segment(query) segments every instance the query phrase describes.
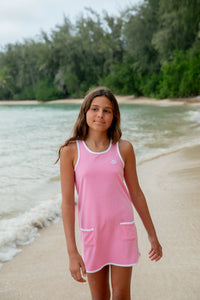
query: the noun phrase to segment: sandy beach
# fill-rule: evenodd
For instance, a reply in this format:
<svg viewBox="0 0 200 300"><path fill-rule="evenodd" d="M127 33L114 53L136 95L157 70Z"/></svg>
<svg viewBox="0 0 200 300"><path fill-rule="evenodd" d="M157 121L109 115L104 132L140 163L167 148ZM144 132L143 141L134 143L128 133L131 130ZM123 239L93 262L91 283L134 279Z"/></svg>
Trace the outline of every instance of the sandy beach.
<svg viewBox="0 0 200 300"><path fill-rule="evenodd" d="M200 240L199 236L200 226L199 214L200 210L199 193L200 171L200 145L180 150L176 152L161 156L138 165L138 174L142 188L146 196L151 213L163 250L164 256L160 262L151 262L148 258L149 245L147 235L136 213L135 217L138 230L141 257L137 266L133 268L132 287L132 299L137 300L198 300L200 292L199 280L200 276ZM90 300L88 285L75 282L70 276L68 269L68 261L62 222L60 222L42 230L39 237L31 244L23 247L23 251L16 256L13 260L4 264L0 271L0 300L26 300L30 299L45 300ZM77 238L79 240L78 230L76 230Z"/></svg>
<svg viewBox="0 0 200 300"><path fill-rule="evenodd" d="M171 106L184 105L196 106L200 106L200 96L196 97L184 98L163 99L159 100L154 98L140 97L136 97L133 95L128 95L120 96L122 95L117 95L116 97L118 101L118 103L130 104L134 104L155 105L167 105ZM35 100L10 100L0 101L0 105L28 105L32 104L33 105L43 103L60 103L77 104L81 104L83 100L83 99L78 98L76 99L63 99L48 101L42 102Z"/></svg>

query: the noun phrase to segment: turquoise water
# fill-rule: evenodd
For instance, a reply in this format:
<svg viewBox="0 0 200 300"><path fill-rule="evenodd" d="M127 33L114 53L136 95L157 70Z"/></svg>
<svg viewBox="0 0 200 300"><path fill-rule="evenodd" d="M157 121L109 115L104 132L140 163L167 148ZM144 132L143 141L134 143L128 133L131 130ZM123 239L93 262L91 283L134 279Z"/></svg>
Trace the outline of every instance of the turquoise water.
<svg viewBox="0 0 200 300"><path fill-rule="evenodd" d="M75 104L51 104L25 105L0 106L0 261L3 262L12 258L19 250L17 246L29 243L38 235L38 229L48 225L60 217L60 207L61 199L59 177L59 164L54 165L57 155L58 147L70 136L81 105ZM200 107L177 106L173 107L167 106L129 105L120 105L123 137L133 143L138 162L156 155L169 152L175 149L200 143Z"/></svg>

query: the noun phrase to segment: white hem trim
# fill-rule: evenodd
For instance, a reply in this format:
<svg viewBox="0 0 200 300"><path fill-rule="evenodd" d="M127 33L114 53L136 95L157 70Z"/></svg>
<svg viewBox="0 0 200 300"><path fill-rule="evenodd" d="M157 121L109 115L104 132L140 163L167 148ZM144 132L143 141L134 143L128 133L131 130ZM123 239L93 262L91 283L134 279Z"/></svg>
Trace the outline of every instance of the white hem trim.
<svg viewBox="0 0 200 300"><path fill-rule="evenodd" d="M78 165L80 158L80 154L79 143L77 139L76 142L77 146L78 156L77 161L74 168L74 170L75 172Z"/></svg>
<svg viewBox="0 0 200 300"><path fill-rule="evenodd" d="M140 254L136 263L124 265L122 264L111 263L107 263L102 266L98 269L93 271L88 271L86 270L87 273L94 273L99 271L104 267L108 265L112 265L124 267L129 267L137 265L138 261L139 263Z"/></svg>
<svg viewBox="0 0 200 300"><path fill-rule="evenodd" d="M85 147L90 153L95 154L103 154L109 151L112 145L112 140L110 140L110 144L108 148L104 151L100 152L95 152L89 149L85 142L86 141L82 141Z"/></svg>
<svg viewBox="0 0 200 300"><path fill-rule="evenodd" d="M117 142L117 148L118 154L123 164L123 166L124 168L125 164L120 152L119 147L119 142Z"/></svg>

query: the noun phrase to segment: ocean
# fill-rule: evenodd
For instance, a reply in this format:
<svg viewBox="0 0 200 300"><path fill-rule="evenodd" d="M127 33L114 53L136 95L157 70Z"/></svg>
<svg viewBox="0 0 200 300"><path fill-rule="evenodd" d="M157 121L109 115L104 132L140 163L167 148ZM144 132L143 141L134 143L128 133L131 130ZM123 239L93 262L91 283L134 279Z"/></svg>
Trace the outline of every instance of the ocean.
<svg viewBox="0 0 200 300"><path fill-rule="evenodd" d="M31 243L39 234L39 230L61 219L61 195L59 177L59 164L54 164L59 146L70 136L80 108L80 104L47 103L47 104L13 105L0 105L0 265L6 261L11 260L17 253L21 251L20 246ZM143 105L120 104L121 118L122 138L127 139L133 144L138 164L145 160L160 155L166 154L178 149L193 145L200 144L200 107L189 106Z"/></svg>

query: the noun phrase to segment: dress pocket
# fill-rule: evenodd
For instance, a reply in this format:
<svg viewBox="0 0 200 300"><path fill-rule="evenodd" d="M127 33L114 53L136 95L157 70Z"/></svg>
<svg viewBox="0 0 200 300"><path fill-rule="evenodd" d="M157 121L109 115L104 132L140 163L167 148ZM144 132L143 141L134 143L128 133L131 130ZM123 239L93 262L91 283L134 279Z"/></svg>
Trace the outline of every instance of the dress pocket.
<svg viewBox="0 0 200 300"><path fill-rule="evenodd" d="M130 222L121 222L120 225L121 235L123 240L132 240L136 238L137 237L137 233L135 223L134 221Z"/></svg>
<svg viewBox="0 0 200 300"><path fill-rule="evenodd" d="M84 245L91 246L95 245L94 244L94 228L84 229L86 228L80 228L82 241Z"/></svg>

